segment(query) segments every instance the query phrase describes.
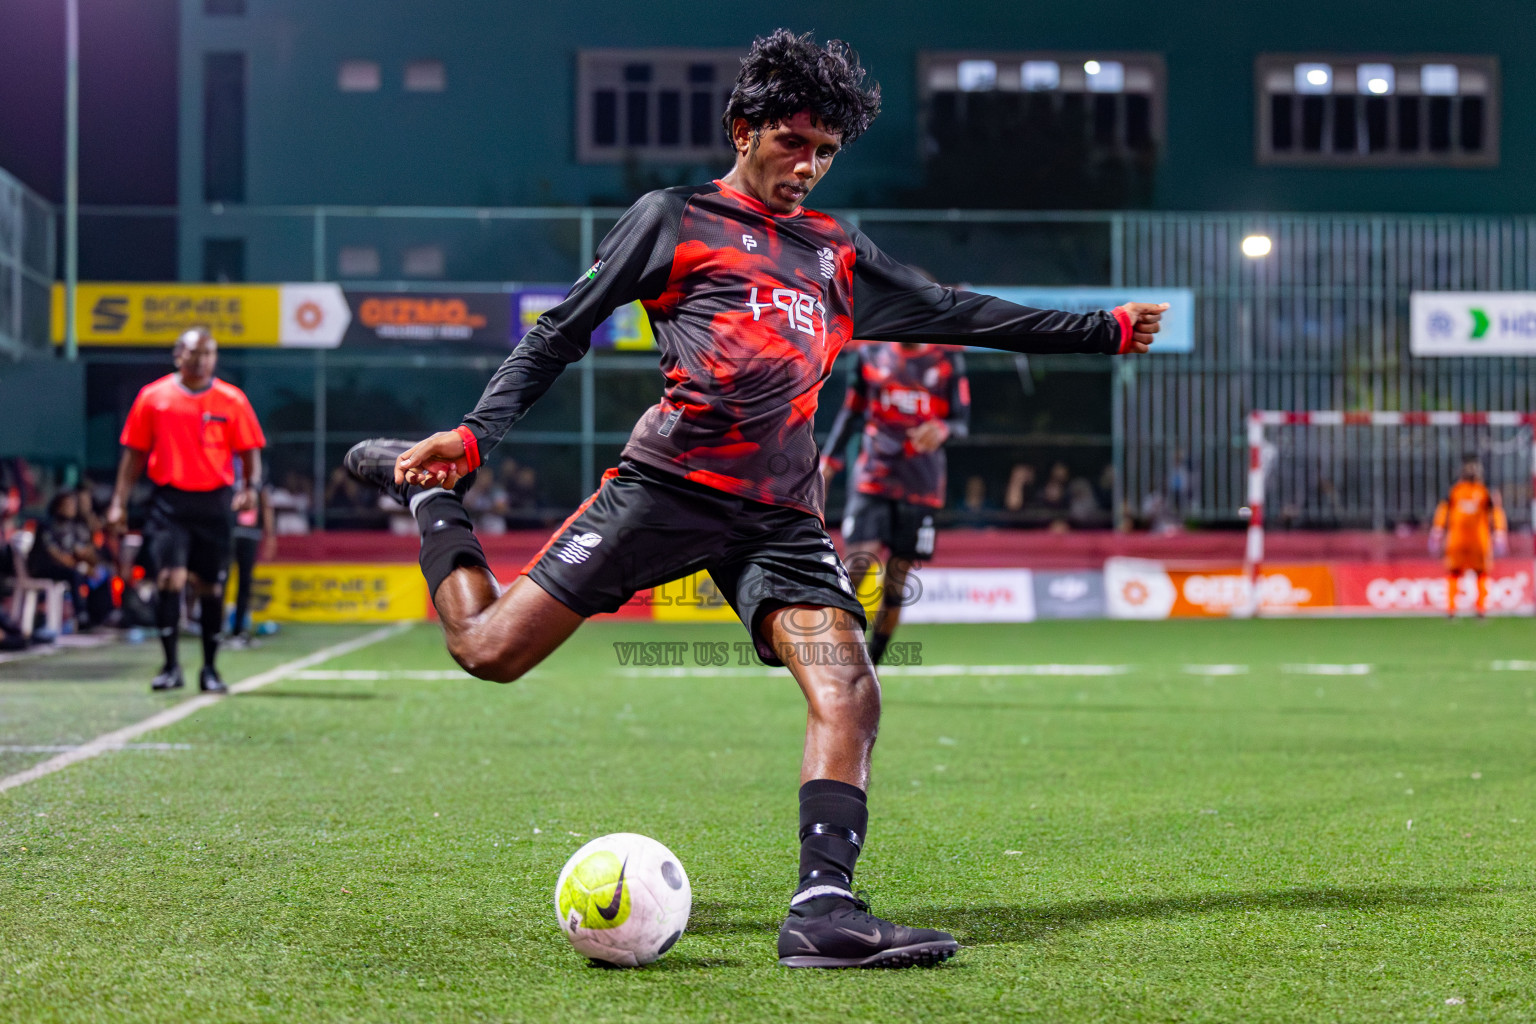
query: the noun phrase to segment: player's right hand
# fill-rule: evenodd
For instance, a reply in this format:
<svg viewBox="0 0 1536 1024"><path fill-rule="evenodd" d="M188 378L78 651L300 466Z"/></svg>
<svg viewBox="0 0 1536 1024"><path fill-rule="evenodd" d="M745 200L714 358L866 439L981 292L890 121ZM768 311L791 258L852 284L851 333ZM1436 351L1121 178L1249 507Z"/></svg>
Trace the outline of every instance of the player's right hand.
<svg viewBox="0 0 1536 1024"><path fill-rule="evenodd" d="M123 505L121 501L114 497L107 508L104 518L104 522L108 531L114 533L121 532L127 524Z"/></svg>
<svg viewBox="0 0 1536 1024"><path fill-rule="evenodd" d="M1428 543L1428 552L1432 555L1439 555L1443 548L1445 536L1444 530L1439 528L1433 528L1430 533Z"/></svg>
<svg viewBox="0 0 1536 1024"><path fill-rule="evenodd" d="M458 483L459 479L471 470L463 438L455 431L443 431L435 434L420 442L401 454L397 459L395 469L395 482L430 487L437 486L451 488Z"/></svg>

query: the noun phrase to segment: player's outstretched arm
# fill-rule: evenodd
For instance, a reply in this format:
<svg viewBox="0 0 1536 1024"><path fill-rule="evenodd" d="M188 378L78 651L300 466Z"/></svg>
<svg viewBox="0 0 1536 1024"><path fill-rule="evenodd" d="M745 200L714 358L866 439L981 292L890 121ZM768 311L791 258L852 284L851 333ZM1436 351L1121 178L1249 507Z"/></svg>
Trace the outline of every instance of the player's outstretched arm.
<svg viewBox="0 0 1536 1024"><path fill-rule="evenodd" d="M590 348L592 331L616 309L632 301L658 298L664 290L670 271L686 195L679 190L653 192L636 201L599 245L596 263L574 284L562 302L544 314L491 377L478 403L457 430L436 433L401 455L396 464L397 482L447 486L477 466L569 364L582 358Z"/></svg>
<svg viewBox="0 0 1536 1024"><path fill-rule="evenodd" d="M820 465L824 483L828 484L843 467L845 449L856 426L861 425L868 405L868 389L863 375L864 355L860 349L851 369L849 385L844 402L836 416L823 446Z"/></svg>
<svg viewBox="0 0 1536 1024"><path fill-rule="evenodd" d="M1129 303L1114 310L1085 314L1033 309L1000 299L936 285L912 268L889 258L856 228L843 224L855 246L854 283L854 336L867 339L973 345L1029 354L1086 353L1131 354L1147 352L1167 304Z"/></svg>

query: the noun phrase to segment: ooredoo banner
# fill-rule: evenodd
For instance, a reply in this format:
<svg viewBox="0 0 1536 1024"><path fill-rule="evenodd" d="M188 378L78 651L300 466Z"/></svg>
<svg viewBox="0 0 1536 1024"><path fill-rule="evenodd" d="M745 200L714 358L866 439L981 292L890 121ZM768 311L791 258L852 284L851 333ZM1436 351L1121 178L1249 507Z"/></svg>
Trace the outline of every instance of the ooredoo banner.
<svg viewBox="0 0 1536 1024"><path fill-rule="evenodd" d="M1445 611L1448 581L1440 563L1426 559L1407 562L1381 563L1347 563L1334 566L1338 607L1345 611L1391 614L1395 613ZM1531 568L1515 563L1506 568L1495 567L1488 580L1488 609L1492 612L1524 612L1534 606ZM1465 575L1458 581L1457 602L1459 611L1474 609L1476 596L1475 577Z"/></svg>

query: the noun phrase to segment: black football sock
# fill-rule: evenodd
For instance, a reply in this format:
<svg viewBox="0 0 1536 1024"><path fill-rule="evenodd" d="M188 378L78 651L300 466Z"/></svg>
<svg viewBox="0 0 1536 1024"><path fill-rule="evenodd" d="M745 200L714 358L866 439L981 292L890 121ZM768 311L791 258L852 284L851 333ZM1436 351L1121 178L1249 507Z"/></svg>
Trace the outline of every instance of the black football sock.
<svg viewBox="0 0 1536 1024"><path fill-rule="evenodd" d="M885 653L891 637L890 633L875 631L870 636L868 642L868 650L871 661L874 665L879 665Z"/></svg>
<svg viewBox="0 0 1536 1024"><path fill-rule="evenodd" d="M796 907L824 897L850 898L853 872L867 829L868 813L864 791L855 786L831 779L816 779L804 783L800 789L800 883L790 905Z"/></svg>
<svg viewBox="0 0 1536 1024"><path fill-rule="evenodd" d="M412 496L410 506L421 533L420 566L427 583L430 597L453 571L462 566L489 568L483 550L473 532L472 522L459 497L447 489L431 488Z"/></svg>
<svg viewBox="0 0 1536 1024"><path fill-rule="evenodd" d="M209 668L215 668L221 622L223 615L223 597L206 596L200 599L200 616L201 636L204 665Z"/></svg>
<svg viewBox="0 0 1536 1024"><path fill-rule="evenodd" d="M178 633L181 609L181 592L177 590L158 590L155 608L155 620L164 652L164 670L170 670L178 665Z"/></svg>

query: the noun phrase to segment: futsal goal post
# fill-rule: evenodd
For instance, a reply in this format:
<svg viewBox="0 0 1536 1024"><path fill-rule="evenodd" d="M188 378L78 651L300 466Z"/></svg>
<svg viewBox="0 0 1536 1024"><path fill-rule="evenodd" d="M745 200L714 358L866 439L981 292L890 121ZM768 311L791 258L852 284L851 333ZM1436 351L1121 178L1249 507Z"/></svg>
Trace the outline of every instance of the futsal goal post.
<svg viewBox="0 0 1536 1024"><path fill-rule="evenodd" d="M1463 454L1474 453L1484 460L1488 486L1501 490L1512 531L1519 526L1536 535L1536 414L1523 412L1372 412L1255 410L1248 417L1247 535L1244 562L1247 600L1237 602L1233 614L1246 617L1258 614L1267 529L1275 524L1305 528L1399 530L1418 532L1459 474Z"/></svg>

